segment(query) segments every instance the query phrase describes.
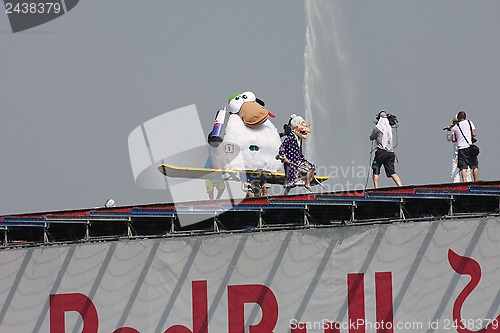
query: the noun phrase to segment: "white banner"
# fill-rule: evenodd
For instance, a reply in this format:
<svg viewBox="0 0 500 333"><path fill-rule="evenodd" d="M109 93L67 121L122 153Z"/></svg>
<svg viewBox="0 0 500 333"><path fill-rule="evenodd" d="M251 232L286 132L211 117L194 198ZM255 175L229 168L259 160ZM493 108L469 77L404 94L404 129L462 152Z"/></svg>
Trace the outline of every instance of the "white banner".
<svg viewBox="0 0 500 333"><path fill-rule="evenodd" d="M484 333L500 332L500 239L500 218L475 219L248 233L175 238L115 241L6 250L0 251L0 332L101 333L189 333L351 332L474 332L485 328Z"/></svg>

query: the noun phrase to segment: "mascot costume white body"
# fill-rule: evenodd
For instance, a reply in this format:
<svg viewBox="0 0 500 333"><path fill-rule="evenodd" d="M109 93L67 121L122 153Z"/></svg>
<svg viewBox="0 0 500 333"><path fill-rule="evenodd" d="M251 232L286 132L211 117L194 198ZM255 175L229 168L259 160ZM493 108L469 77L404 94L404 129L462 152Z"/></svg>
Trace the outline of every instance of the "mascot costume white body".
<svg viewBox="0 0 500 333"><path fill-rule="evenodd" d="M267 110L263 101L257 98L253 92L247 91L230 97L224 110L219 111L212 131L207 138L210 145L210 157L213 168L237 170L260 170L274 172L283 172L283 164L275 158L281 143L278 131L268 117L274 118L274 115ZM259 195L267 195L267 186L261 180L260 184L246 182L246 188L248 195L259 193ZM256 191L256 186L260 188Z"/></svg>

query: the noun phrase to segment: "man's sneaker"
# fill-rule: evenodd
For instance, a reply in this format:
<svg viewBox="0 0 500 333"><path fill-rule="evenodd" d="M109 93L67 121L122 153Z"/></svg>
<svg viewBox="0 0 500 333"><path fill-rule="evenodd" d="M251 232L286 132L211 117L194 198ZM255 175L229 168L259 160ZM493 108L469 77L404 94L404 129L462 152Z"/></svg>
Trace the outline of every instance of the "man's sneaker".
<svg viewBox="0 0 500 333"><path fill-rule="evenodd" d="M304 189L305 188L307 192L312 193L313 193L313 192L310 186L304 185Z"/></svg>

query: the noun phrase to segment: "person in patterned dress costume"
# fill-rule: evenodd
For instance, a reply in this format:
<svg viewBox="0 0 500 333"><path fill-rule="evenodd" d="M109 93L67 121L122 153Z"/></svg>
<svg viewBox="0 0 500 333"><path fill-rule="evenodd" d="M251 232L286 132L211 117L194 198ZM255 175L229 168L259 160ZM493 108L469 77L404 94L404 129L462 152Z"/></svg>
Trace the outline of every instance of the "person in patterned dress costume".
<svg viewBox="0 0 500 333"><path fill-rule="evenodd" d="M292 188L298 186L304 186L308 192L312 192L310 187L311 181L316 171L316 166L307 160L304 155L302 150L303 144L303 140L307 139L308 135L311 131L308 125L305 121L303 117L292 114L291 116L290 125L292 132L288 134L280 146L278 156L284 164L286 177L283 184L285 193L286 196Z"/></svg>

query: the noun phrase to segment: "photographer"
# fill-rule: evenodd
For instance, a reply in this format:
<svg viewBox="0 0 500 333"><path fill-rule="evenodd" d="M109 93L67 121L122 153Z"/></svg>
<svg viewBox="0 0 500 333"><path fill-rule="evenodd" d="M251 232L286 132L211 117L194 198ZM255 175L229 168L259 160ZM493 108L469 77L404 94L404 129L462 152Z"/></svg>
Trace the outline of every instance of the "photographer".
<svg viewBox="0 0 500 333"><path fill-rule="evenodd" d="M466 115L465 111L460 111L457 115L458 123L452 129L452 141L457 143L458 151L458 161L457 165L460 170L462 179L465 183L467 179L467 169L469 166L472 170L474 181L478 181L478 160L477 155L473 155L470 147L475 141L476 133L476 129L473 122L469 120L466 120Z"/></svg>
<svg viewBox="0 0 500 333"><path fill-rule="evenodd" d="M461 175L460 171L457 166L458 160L458 147L457 142L452 142L452 134L453 134L452 129L458 122L457 114L451 120L452 124L442 129L447 131L446 134L447 141L454 143L453 144L453 155L451 173L451 178L453 183L457 183L461 181ZM467 181L472 181L471 169L467 167Z"/></svg>
<svg viewBox="0 0 500 333"><path fill-rule="evenodd" d="M376 146L375 156L372 164L374 188L379 188L379 181L380 169L383 165L388 178L392 178L395 183L399 186L402 186L400 178L396 173L394 163L396 158L393 145L392 128L389 119L390 116L395 127L397 124L396 116L389 115L384 111L382 111L377 114L377 122L370 136L370 140L375 140Z"/></svg>

